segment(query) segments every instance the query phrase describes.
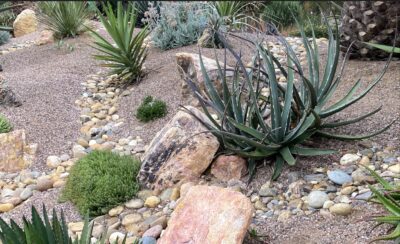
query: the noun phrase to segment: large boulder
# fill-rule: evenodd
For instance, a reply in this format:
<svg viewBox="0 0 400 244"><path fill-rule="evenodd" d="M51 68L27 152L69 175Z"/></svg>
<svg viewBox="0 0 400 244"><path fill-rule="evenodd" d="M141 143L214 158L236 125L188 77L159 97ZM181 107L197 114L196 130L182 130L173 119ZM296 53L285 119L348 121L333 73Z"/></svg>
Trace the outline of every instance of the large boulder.
<svg viewBox="0 0 400 244"><path fill-rule="evenodd" d="M185 80L188 76L198 87L203 95L205 95L205 89L204 78L202 74L201 66L200 61L200 54L180 52L176 54L176 59L180 76L182 79L182 94L184 98L191 98L192 91L188 86ZM213 59L206 57L202 55L204 66L207 73L216 88L220 92L222 92L222 84L218 77L218 68L217 61ZM233 76L233 71L227 71L225 76L229 77ZM224 66L220 60L220 64L223 69ZM232 69L231 67L227 66L226 69Z"/></svg>
<svg viewBox="0 0 400 244"><path fill-rule="evenodd" d="M11 172L16 172L28 167L32 164L36 154L37 144L26 145L25 130L16 130L11 132L7 133L0 134L0 171Z"/></svg>
<svg viewBox="0 0 400 244"><path fill-rule="evenodd" d="M34 11L30 9L25 9L27 10L22 11L16 18L13 24L14 34L15 37L17 37L25 35L36 31L37 29L38 23L36 15Z"/></svg>
<svg viewBox="0 0 400 244"><path fill-rule="evenodd" d="M165 126L162 130L158 132L143 155L141 169L138 176L138 180L143 186L154 189L162 189L183 183L187 181L194 181L208 168L213 158L219 147L219 143L216 137L210 133L208 133L206 128L194 117L185 111L179 111ZM206 120L205 115L195 108L188 106L189 109Z"/></svg>
<svg viewBox="0 0 400 244"><path fill-rule="evenodd" d="M196 244L212 243L241 244L245 236L252 217L253 209L250 200L240 192L224 188L212 186L192 186L187 193L179 202L171 216L167 228L157 243L160 244L168 244L172 243L179 244L187 243Z"/></svg>

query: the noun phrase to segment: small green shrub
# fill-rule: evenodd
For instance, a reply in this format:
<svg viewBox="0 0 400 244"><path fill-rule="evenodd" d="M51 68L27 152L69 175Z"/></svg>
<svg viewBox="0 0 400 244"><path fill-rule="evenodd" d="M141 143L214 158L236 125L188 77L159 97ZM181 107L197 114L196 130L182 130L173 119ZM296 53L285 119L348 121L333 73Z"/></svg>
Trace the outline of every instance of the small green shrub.
<svg viewBox="0 0 400 244"><path fill-rule="evenodd" d="M296 1L272 1L266 4L262 15L264 20L268 22L271 22L279 28L282 29L282 28L291 26L295 24L295 18L299 18L301 14L302 10L302 6L300 2Z"/></svg>
<svg viewBox="0 0 400 244"><path fill-rule="evenodd" d="M143 64L147 56L147 48L143 45L145 37L148 35L148 29L144 28L135 35L133 35L137 18L137 12L132 4L129 4L125 11L120 1L117 6L117 13L115 14L111 4L103 7L106 17L99 14L99 17L106 30L115 43L110 42L94 30L91 29L90 31L95 39L94 48L102 53L98 55L94 55L95 59L107 62L103 66L111 68L111 74L116 74L129 82L134 82L141 78Z"/></svg>
<svg viewBox="0 0 400 244"><path fill-rule="evenodd" d="M151 96L146 96L142 103L137 110L137 112L136 116L139 120L143 122L147 122L159 118L164 117L167 113L167 107L165 102L160 100L153 99L153 97Z"/></svg>
<svg viewBox="0 0 400 244"><path fill-rule="evenodd" d="M8 31L0 31L0 46L8 42L10 38L10 35Z"/></svg>
<svg viewBox="0 0 400 244"><path fill-rule="evenodd" d="M68 37L74 37L80 34L85 30L84 25L88 18L90 14L86 6L86 2L72 1L67 1L53 2L47 1L45 2L39 2L38 6L40 10L39 21L45 25L48 28L54 32L54 36L56 39L60 39Z"/></svg>
<svg viewBox="0 0 400 244"><path fill-rule="evenodd" d="M207 5L200 2L169 2L171 3L166 3L160 6L160 14L155 6L150 7L148 12L145 14L146 18L143 23L147 23L152 31L151 39L156 47L158 47L163 50L166 50L192 44L196 42L207 25Z"/></svg>
<svg viewBox="0 0 400 244"><path fill-rule="evenodd" d="M3 133L7 133L11 131L12 130L12 126L8 120L2 115L0 113L0 134Z"/></svg>
<svg viewBox="0 0 400 244"><path fill-rule="evenodd" d="M314 34L312 34L312 30L314 30L315 37L318 38L323 38L321 37L327 38L328 36L328 30L326 25L318 23L317 23L312 26L310 24L306 24L304 27L304 31L305 35L310 37ZM294 36L301 37L301 33L300 30L297 29L290 32L289 31L289 35Z"/></svg>
<svg viewBox="0 0 400 244"><path fill-rule="evenodd" d="M107 213L109 209L130 199L134 196L139 189L139 185L136 181L136 176L140 167L140 161L129 156L123 156L107 151L93 151L87 155L76 163L72 168L67 182L62 195L62 200L69 200L77 206L81 214L89 213L91 216L95 216Z"/></svg>

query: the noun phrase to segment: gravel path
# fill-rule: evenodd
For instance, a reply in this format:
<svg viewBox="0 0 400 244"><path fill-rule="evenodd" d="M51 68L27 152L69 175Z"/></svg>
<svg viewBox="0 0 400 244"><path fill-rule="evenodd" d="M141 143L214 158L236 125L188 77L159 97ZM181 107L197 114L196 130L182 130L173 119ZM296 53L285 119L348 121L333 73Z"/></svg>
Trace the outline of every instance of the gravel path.
<svg viewBox="0 0 400 244"><path fill-rule="evenodd" d="M65 45L57 50L55 43L42 46L33 46L4 55L0 55L0 62L4 70L1 74L22 102L22 106L8 108L0 107L0 112L9 118L15 129L26 129L28 143L39 143L37 159L32 168L40 170L46 170L45 159L50 155L58 155L69 152L71 145L79 135L79 118L80 112L73 102L80 96L82 89L80 83L84 81L87 75L95 73L98 69L90 56L92 49L87 45L89 40L86 36L66 41L75 48L69 53ZM32 37L38 36L32 33Z"/></svg>

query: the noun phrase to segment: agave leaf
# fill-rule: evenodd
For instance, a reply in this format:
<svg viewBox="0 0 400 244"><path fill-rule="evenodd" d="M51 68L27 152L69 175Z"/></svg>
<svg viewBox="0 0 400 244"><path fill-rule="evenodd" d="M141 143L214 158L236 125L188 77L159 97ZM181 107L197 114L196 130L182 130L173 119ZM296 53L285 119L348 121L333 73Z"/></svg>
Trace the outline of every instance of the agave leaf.
<svg viewBox="0 0 400 244"><path fill-rule="evenodd" d="M279 155L278 156L277 154L275 163L274 167L274 171L272 176L272 180L276 180L280 175L282 172L283 167L284 163L284 159Z"/></svg>
<svg viewBox="0 0 400 244"><path fill-rule="evenodd" d="M382 106L380 106L380 107L366 114L356 118L350 120L337 122L330 123L326 123L321 126L321 128L334 128L351 124L356 123L364 119L373 115L381 110Z"/></svg>
<svg viewBox="0 0 400 244"><path fill-rule="evenodd" d="M289 148L287 147L283 147L279 152L282 157L288 164L292 166L295 165L296 160L293 156Z"/></svg>
<svg viewBox="0 0 400 244"><path fill-rule="evenodd" d="M369 185L370 190L371 190L382 205L390 212L394 215L396 216L400 216L400 208L384 195L371 185Z"/></svg>
<svg viewBox="0 0 400 244"><path fill-rule="evenodd" d="M338 152L335 150L323 149L307 148L295 146L291 147L290 146L290 151L294 154L302 156L311 156L324 155L336 153Z"/></svg>
<svg viewBox="0 0 400 244"><path fill-rule="evenodd" d="M393 52L394 53L400 53L400 48L398 47L394 47L386 45L371 43L367 42L363 42L363 43L376 48L380 49L389 53Z"/></svg>
<svg viewBox="0 0 400 244"><path fill-rule="evenodd" d="M381 240L393 240L400 237L400 225L397 225L397 226L393 232L391 234L385 235L378 237L374 238L371 242L373 242Z"/></svg>

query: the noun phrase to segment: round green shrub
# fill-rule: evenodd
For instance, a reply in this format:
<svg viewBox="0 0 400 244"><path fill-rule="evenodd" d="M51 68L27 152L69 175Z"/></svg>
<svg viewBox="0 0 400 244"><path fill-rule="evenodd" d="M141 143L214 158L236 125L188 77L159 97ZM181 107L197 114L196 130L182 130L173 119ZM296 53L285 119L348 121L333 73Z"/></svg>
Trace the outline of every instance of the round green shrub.
<svg viewBox="0 0 400 244"><path fill-rule="evenodd" d="M112 208L130 199L136 194L139 189L139 185L136 180L136 177L140 168L140 161L129 156L120 156L109 151L96 151L96 149L81 159L72 167L65 187L62 194L61 200L69 200L75 204L82 215L89 213L90 216L95 216L105 214Z"/></svg>
<svg viewBox="0 0 400 244"><path fill-rule="evenodd" d="M164 117L167 113L167 107L165 102L160 100L153 99L153 97L152 96L148 96L146 97L145 97L142 103L137 110L136 116L139 120L143 122L147 122L158 118Z"/></svg>
<svg viewBox="0 0 400 244"><path fill-rule="evenodd" d="M12 126L8 120L2 115L0 113L0 134L3 133L7 133L11 131L12 130Z"/></svg>

